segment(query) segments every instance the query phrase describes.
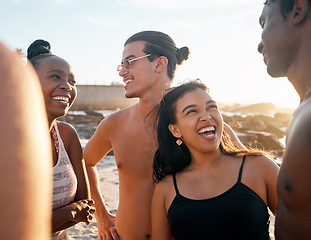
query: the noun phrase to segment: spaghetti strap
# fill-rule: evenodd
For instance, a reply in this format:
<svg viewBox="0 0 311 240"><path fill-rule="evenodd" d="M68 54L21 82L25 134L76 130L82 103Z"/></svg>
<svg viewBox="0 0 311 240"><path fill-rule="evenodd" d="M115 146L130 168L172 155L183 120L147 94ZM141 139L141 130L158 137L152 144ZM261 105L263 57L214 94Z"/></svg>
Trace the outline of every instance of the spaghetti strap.
<svg viewBox="0 0 311 240"><path fill-rule="evenodd" d="M175 172L172 176L173 178L174 187L177 195L179 195L179 191L177 187L176 176Z"/></svg>
<svg viewBox="0 0 311 240"><path fill-rule="evenodd" d="M244 162L246 158L246 157L244 154L241 166L239 172L238 181L236 182L241 182L241 177L242 175Z"/></svg>

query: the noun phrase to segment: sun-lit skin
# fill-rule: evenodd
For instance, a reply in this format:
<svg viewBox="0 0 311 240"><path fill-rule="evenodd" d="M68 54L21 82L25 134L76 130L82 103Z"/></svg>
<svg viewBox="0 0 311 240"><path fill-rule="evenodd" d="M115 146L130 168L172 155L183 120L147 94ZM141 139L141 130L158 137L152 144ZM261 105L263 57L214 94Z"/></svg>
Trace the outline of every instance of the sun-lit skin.
<svg viewBox="0 0 311 240"><path fill-rule="evenodd" d="M154 101L155 98L157 102L161 95L161 90L169 87L170 81L165 71L160 74L152 74L158 62L156 61L150 62L147 57L131 62L131 68L125 68L124 66L118 74L122 77L125 84L126 97L129 98L139 97L143 99ZM122 59L132 59L146 55L143 51L145 45L145 41L136 41L128 44L124 47L123 55ZM157 80L164 77L166 79L166 83L162 81ZM149 76L148 81L145 80L145 76ZM155 92L159 92L159 96L155 96ZM159 89L159 91L156 90Z"/></svg>
<svg viewBox="0 0 311 240"><path fill-rule="evenodd" d="M267 65L267 70L269 74L273 77L282 77L286 76L290 70L291 65L297 54L297 40L299 36L295 30L290 24L288 24L289 18L285 19L281 13L280 5L275 3L267 3L264 7L261 15L259 19L259 22L263 30L262 33L262 40L258 47L258 51L263 55L265 64Z"/></svg>
<svg viewBox="0 0 311 240"><path fill-rule="evenodd" d="M68 123L61 121L55 121L60 117L66 115L73 103L77 95L76 84L75 78L71 68L68 62L61 58L53 55L47 55L46 57L40 58L35 62L34 66L40 82L44 100L46 113L50 130L57 124L57 127L67 155L73 168L77 181L77 190L74 198L72 202L64 206L54 208L52 211L52 218L51 220L52 234L68 228L80 222L83 222L87 224L92 220L95 209L93 206L94 202L89 195L89 190L81 146L77 133L73 127ZM52 147L52 166L56 166L59 161L59 157L54 142L54 140L50 131L50 139Z"/></svg>
<svg viewBox="0 0 311 240"><path fill-rule="evenodd" d="M209 153L215 152L217 155L220 154L219 146L223 129L223 120L216 103L206 92L198 88L197 90L187 93L177 101L176 108L176 115L177 123L173 125L170 125L170 130L174 136L182 139L188 147L194 158L196 154Z"/></svg>
<svg viewBox="0 0 311 240"><path fill-rule="evenodd" d="M201 89L196 89L186 93L174 102L176 123L169 125L169 129L173 136L182 140L189 150L191 157L190 164L176 172L176 180L178 184L178 191L184 197L193 200L202 200L215 198L226 192L235 185L243 156L237 156L225 154L221 151L220 146L224 125L223 120L216 103L207 92ZM243 170L242 183L251 189L260 197L274 214L276 210L276 181L278 170L278 166L265 156L254 156L248 155ZM167 216L176 197L176 192L173 181L172 175L168 174L156 184L152 202L152 235L154 240L169 240L173 239L169 221ZM169 165L169 160L167 168L173 168L172 172L176 171L173 166L173 164Z"/></svg>
<svg viewBox="0 0 311 240"><path fill-rule="evenodd" d="M311 131L310 126L311 112L310 108L311 98L311 83L310 79L311 71L310 67L311 55L311 47L310 43L311 31L311 14L310 1L302 0L294 0L292 8L283 17L281 12L280 1L278 0L273 2L269 2L265 5L260 18L260 23L263 28L262 41L257 49L264 55L264 61L267 66L268 73L273 77L286 76L292 84L300 97L300 104L294 114L287 132L286 141L286 146L278 178L277 188L278 194L278 202L275 229L276 239L285 239L302 240L311 238L310 219L310 215L311 209L309 204L311 200L310 181L311 158L310 153L310 137Z"/></svg>
<svg viewBox="0 0 311 240"><path fill-rule="evenodd" d="M49 140L48 127L47 121L41 89L38 78L33 68L24 64L19 56L0 43L0 94L1 124L0 128L1 136L0 140L1 144L0 150L1 154L0 159L0 171L1 211L3 217L0 222L0 239L21 240L35 240L50 239L50 234L51 228L50 223L52 202L51 196L52 192L51 187L52 176L51 171L51 148Z"/></svg>
<svg viewBox="0 0 311 240"><path fill-rule="evenodd" d="M75 87L76 82L70 65L64 60L56 56L53 56L41 59L36 67L36 71L40 80L42 89L44 96L45 102L49 123L51 124L53 120L66 114L73 103L77 95L76 85Z"/></svg>
<svg viewBox="0 0 311 240"><path fill-rule="evenodd" d="M159 102L162 97L162 91L170 87L170 80L167 73L167 59L164 57L157 57L152 63L146 57L132 62L130 68L123 67L119 73L125 84L126 97L130 98L139 97L140 101L136 104L110 115L99 124L95 133L84 149L84 156L88 172L92 195L95 201L97 212L96 210L97 225L99 236L106 240L117 239L117 232L122 237L130 240L143 239L150 239L151 229L151 202L154 186L152 175L152 160L157 147L152 124L147 116ZM116 217L109 213L102 198L97 180L97 175L96 164L113 148L119 175L119 205ZM123 53L122 59L132 59L146 55L143 50L145 46L145 42L141 41L135 41L125 45Z"/></svg>

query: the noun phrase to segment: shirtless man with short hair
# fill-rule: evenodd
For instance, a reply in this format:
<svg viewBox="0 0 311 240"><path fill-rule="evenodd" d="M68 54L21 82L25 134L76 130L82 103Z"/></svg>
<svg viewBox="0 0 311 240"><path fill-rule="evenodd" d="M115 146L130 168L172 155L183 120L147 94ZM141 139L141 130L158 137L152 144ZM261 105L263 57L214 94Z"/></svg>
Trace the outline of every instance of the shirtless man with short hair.
<svg viewBox="0 0 311 240"><path fill-rule="evenodd" d="M292 119L287 134L287 142L279 175L277 188L278 194L278 200L276 220L276 228L275 233L278 240L282 239L302 240L311 239L311 149L311 69L310 65L311 61L311 0L267 0L265 4L264 8L260 17L260 23L263 29L262 36L262 40L258 48L259 52L263 54L268 73L273 77L286 77L292 83L300 97L301 102Z"/></svg>
<svg viewBox="0 0 311 240"><path fill-rule="evenodd" d="M93 136L84 149L84 155L90 182L92 197L95 201L97 223L99 239L108 240L114 239L137 240L150 239L151 229L151 201L154 189L152 174L152 161L157 147L155 134L153 126L152 117L147 117L162 98L162 91L170 87L177 66L188 58L189 51L188 47L177 48L173 40L166 34L154 31L144 31L133 35L125 42L122 63L117 69L125 84L126 97L130 98L139 97L139 102L132 106L112 114L101 122ZM116 217L110 214L105 205L100 190L96 167L97 163L112 149L113 149L119 173L119 205Z"/></svg>

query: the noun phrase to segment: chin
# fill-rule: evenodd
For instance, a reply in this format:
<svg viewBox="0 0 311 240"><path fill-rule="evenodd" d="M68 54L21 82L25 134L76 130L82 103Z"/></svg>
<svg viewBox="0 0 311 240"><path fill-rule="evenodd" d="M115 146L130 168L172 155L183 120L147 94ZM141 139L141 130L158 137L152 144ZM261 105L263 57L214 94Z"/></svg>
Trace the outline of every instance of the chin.
<svg viewBox="0 0 311 240"><path fill-rule="evenodd" d="M59 118L64 116L68 113L68 109L65 109L67 110L57 112L56 114L55 112L55 116L58 116L55 118Z"/></svg>
<svg viewBox="0 0 311 240"><path fill-rule="evenodd" d="M136 98L137 97L134 93L130 93L126 92L125 95L126 98Z"/></svg>
<svg viewBox="0 0 311 240"><path fill-rule="evenodd" d="M276 66L267 65L267 72L271 77L276 78L282 77L286 77L286 72L278 67Z"/></svg>

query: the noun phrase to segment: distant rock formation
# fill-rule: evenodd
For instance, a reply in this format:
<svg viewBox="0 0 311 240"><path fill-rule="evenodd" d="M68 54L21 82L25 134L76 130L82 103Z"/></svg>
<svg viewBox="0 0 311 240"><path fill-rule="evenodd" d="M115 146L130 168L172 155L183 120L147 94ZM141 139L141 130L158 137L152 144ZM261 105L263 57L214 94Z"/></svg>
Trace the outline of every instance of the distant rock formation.
<svg viewBox="0 0 311 240"><path fill-rule="evenodd" d="M263 149L271 152L275 154L279 157L281 157L284 151L284 145L281 139L285 138L287 129L294 110L292 109L283 109L277 107L271 103L263 103L261 104L256 104L244 106L239 106L231 109L226 105L226 111L223 115L224 120L237 134L242 143L248 146ZM235 115L231 113L236 113L240 113Z"/></svg>
<svg viewBox="0 0 311 240"><path fill-rule="evenodd" d="M277 157L281 157L284 151L284 145L281 140L285 137L288 126L293 113L293 109L287 109L279 108L270 103L261 103L263 104L243 105L238 104L232 105L223 105L220 107L224 121L236 132L242 143L247 146L254 147L266 150L276 154ZM103 114L98 112L91 107L90 109L84 109L83 114L77 115L72 112L70 112L65 116L59 119L71 123L76 129L81 140L82 139L90 139L94 133L98 125L104 118Z"/></svg>

